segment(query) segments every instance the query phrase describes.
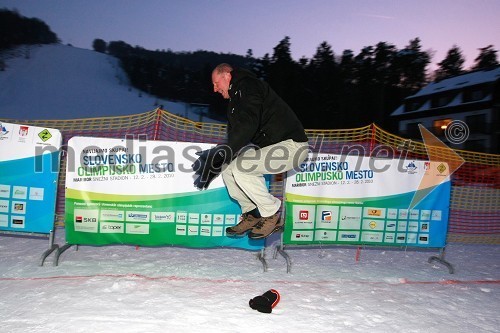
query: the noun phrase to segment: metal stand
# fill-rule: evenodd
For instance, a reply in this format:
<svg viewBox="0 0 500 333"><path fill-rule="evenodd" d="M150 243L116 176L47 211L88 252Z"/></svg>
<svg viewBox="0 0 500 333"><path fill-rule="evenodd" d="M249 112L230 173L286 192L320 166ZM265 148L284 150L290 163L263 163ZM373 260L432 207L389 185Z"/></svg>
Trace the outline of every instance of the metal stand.
<svg viewBox="0 0 500 333"><path fill-rule="evenodd" d="M258 260L261 261L261 262L263 266L263 272L267 272L268 267L267 263L265 259L265 248L263 248L257 255Z"/></svg>
<svg viewBox="0 0 500 333"><path fill-rule="evenodd" d="M440 253L439 256L433 256L429 257L428 262L431 263L435 261L447 267L449 271L450 274L454 274L454 268L451 263L450 263L444 259L445 253L445 249L444 247L440 249Z"/></svg>
<svg viewBox="0 0 500 333"><path fill-rule="evenodd" d="M276 259L278 253L282 255L285 259L287 268L287 273L290 273L291 271L291 259L289 255L285 252L283 242L283 234L282 232L280 240L280 244L279 244L275 247L273 255L273 259Z"/></svg>
<svg viewBox="0 0 500 333"><path fill-rule="evenodd" d="M63 246L58 248L55 254L54 260L53 262L53 266L58 266L59 260L59 258L63 252L64 252L72 246L72 244L69 244L67 243ZM76 245L76 252L78 249L78 245Z"/></svg>
<svg viewBox="0 0 500 333"><path fill-rule="evenodd" d="M39 266L43 266L45 259L55 250L59 248L60 247L56 244L54 244L54 230L51 230L49 234L49 248L45 251L43 253L40 259Z"/></svg>

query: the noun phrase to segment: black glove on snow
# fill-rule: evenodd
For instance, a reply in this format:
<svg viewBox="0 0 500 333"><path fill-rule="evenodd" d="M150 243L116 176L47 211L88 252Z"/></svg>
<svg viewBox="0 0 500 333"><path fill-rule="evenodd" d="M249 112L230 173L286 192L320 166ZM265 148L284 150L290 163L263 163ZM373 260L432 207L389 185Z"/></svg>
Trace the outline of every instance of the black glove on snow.
<svg viewBox="0 0 500 333"><path fill-rule="evenodd" d="M249 306L253 309L263 313L271 313L273 308L277 305L280 300L280 294L275 289L271 289L267 291L262 295L255 297L249 301Z"/></svg>
<svg viewBox="0 0 500 333"><path fill-rule="evenodd" d="M198 189L206 189L214 178L220 174L222 167L224 163L231 160L232 155L231 150L228 146L224 145L217 145L216 147L196 153L199 157L192 165L193 171L199 176L195 179L194 184Z"/></svg>

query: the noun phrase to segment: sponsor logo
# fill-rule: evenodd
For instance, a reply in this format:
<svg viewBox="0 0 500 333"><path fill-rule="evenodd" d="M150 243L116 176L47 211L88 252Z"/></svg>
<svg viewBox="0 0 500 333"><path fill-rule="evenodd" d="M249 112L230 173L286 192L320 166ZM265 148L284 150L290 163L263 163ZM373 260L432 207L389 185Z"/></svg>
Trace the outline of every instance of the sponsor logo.
<svg viewBox="0 0 500 333"><path fill-rule="evenodd" d="M45 129L38 133L38 137L44 142L45 142L51 138L52 136L52 134L46 129Z"/></svg>
<svg viewBox="0 0 500 333"><path fill-rule="evenodd" d="M177 225L176 228L176 235L186 235L187 230L185 225Z"/></svg>
<svg viewBox="0 0 500 333"><path fill-rule="evenodd" d="M101 220L114 220L123 221L124 219L124 215L123 211L104 210L101 210Z"/></svg>
<svg viewBox="0 0 500 333"><path fill-rule="evenodd" d="M421 213L421 220L430 220L431 216L431 214L430 210L422 210Z"/></svg>
<svg viewBox="0 0 500 333"><path fill-rule="evenodd" d="M365 233L362 233L362 241L375 242L382 242L382 239L383 233L376 233L369 232Z"/></svg>
<svg viewBox="0 0 500 333"><path fill-rule="evenodd" d="M385 241L388 242L394 242L394 235L392 234L386 234L385 237Z"/></svg>
<svg viewBox="0 0 500 333"><path fill-rule="evenodd" d="M0 123L0 137L6 136L9 132L6 128L6 126L5 128L1 122Z"/></svg>
<svg viewBox="0 0 500 333"><path fill-rule="evenodd" d="M322 211L321 216L321 221L324 222L331 222L332 220L332 212L330 211Z"/></svg>
<svg viewBox="0 0 500 333"><path fill-rule="evenodd" d="M319 230L315 232L315 241L335 241L336 239L336 232L334 231L327 231Z"/></svg>
<svg viewBox="0 0 500 333"><path fill-rule="evenodd" d="M24 204L20 203L14 203L14 209L12 210L17 211L23 211L24 209Z"/></svg>
<svg viewBox="0 0 500 333"><path fill-rule="evenodd" d="M299 220L308 220L309 218L309 211L307 210L300 210L299 213Z"/></svg>
<svg viewBox="0 0 500 333"><path fill-rule="evenodd" d="M189 223L194 224L198 224L200 221L200 215L196 213L190 213L189 216Z"/></svg>
<svg viewBox="0 0 500 333"><path fill-rule="evenodd" d="M12 225L10 226L13 228L25 228L25 221L23 217L12 217L11 222Z"/></svg>
<svg viewBox="0 0 500 333"><path fill-rule="evenodd" d="M413 232L417 232L419 227L419 223L417 222L410 222L408 225L408 231Z"/></svg>
<svg viewBox="0 0 500 333"><path fill-rule="evenodd" d="M358 216L349 216L345 215L341 217L341 220L345 221L354 220L359 220L360 217Z"/></svg>
<svg viewBox="0 0 500 333"><path fill-rule="evenodd" d="M397 217L397 209L388 209L387 214L387 218L390 219L396 219Z"/></svg>
<svg viewBox="0 0 500 333"><path fill-rule="evenodd" d="M150 214L145 212L129 211L126 216L126 221L137 222L149 222Z"/></svg>
<svg viewBox="0 0 500 333"><path fill-rule="evenodd" d="M149 234L149 224L137 224L127 223L126 226L126 233L129 234Z"/></svg>
<svg viewBox="0 0 500 333"><path fill-rule="evenodd" d="M185 212L177 212L177 214L176 218L177 222L181 223L185 223L187 220L187 213Z"/></svg>
<svg viewBox="0 0 500 333"><path fill-rule="evenodd" d="M153 212L152 215L152 222L168 222L173 223L175 220L174 216L176 215L172 212Z"/></svg>
<svg viewBox="0 0 500 333"><path fill-rule="evenodd" d="M8 185L0 185L0 197L4 197L6 198L10 197L10 186Z"/></svg>
<svg viewBox="0 0 500 333"><path fill-rule="evenodd" d="M210 236L211 234L211 229L210 227L206 227L204 226L200 228L200 235L203 236Z"/></svg>
<svg viewBox="0 0 500 333"><path fill-rule="evenodd" d="M435 221L440 221L441 219L441 212L442 214L441 210L433 210L432 212L431 219Z"/></svg>
<svg viewBox="0 0 500 333"><path fill-rule="evenodd" d="M399 219L407 219L408 217L408 210L404 210L402 208L399 212Z"/></svg>
<svg viewBox="0 0 500 333"><path fill-rule="evenodd" d="M214 214L213 223L214 224L223 224L224 222L224 216L221 214Z"/></svg>
<svg viewBox="0 0 500 333"><path fill-rule="evenodd" d="M377 223L374 221L370 221L369 226L371 229L375 229L377 227Z"/></svg>
<svg viewBox="0 0 500 333"><path fill-rule="evenodd" d="M234 215L226 215L225 218L225 223L229 225L233 225L236 224L236 216Z"/></svg>
<svg viewBox="0 0 500 333"><path fill-rule="evenodd" d="M313 236L312 232L295 232L292 234L293 240L300 241L312 241Z"/></svg>
<svg viewBox="0 0 500 333"><path fill-rule="evenodd" d="M410 213L410 219L414 220L419 218L420 213L419 210L411 210Z"/></svg>
<svg viewBox="0 0 500 333"><path fill-rule="evenodd" d="M145 219L149 216L146 214L141 214L133 213L129 213L128 216L129 218L140 219Z"/></svg>
<svg viewBox="0 0 500 333"><path fill-rule="evenodd" d="M82 209L74 209L75 223L74 225L75 231L97 233L98 231L98 220L99 212L98 210Z"/></svg>
<svg viewBox="0 0 500 333"><path fill-rule="evenodd" d="M417 167L414 162L415 161L408 163L407 167L406 165L406 170L408 174L415 174L417 171L416 172L417 168Z"/></svg>
<svg viewBox="0 0 500 333"><path fill-rule="evenodd" d="M407 243L416 243L417 241L417 234L408 234L407 239Z"/></svg>
<svg viewBox="0 0 500 333"><path fill-rule="evenodd" d="M428 236L419 236L419 241L422 242L428 242Z"/></svg>
<svg viewBox="0 0 500 333"><path fill-rule="evenodd" d="M188 235L198 235L198 233L199 227L197 226L188 226Z"/></svg>
<svg viewBox="0 0 500 333"><path fill-rule="evenodd" d="M421 231L427 231L429 227L428 223L422 223L421 226Z"/></svg>
<svg viewBox="0 0 500 333"><path fill-rule="evenodd" d="M202 214L201 217L201 223L204 224L211 224L212 218L211 214Z"/></svg>
<svg viewBox="0 0 500 333"><path fill-rule="evenodd" d="M430 162L425 162L424 165L424 170L426 171L430 170Z"/></svg>
<svg viewBox="0 0 500 333"><path fill-rule="evenodd" d="M124 224L122 223L102 222L101 223L100 228L100 232L103 233L123 233L124 231Z"/></svg>
<svg viewBox="0 0 500 333"><path fill-rule="evenodd" d="M441 174L445 172L447 168L446 168L445 164L442 163L438 165L437 168L438 172L441 173Z"/></svg>
<svg viewBox="0 0 500 333"><path fill-rule="evenodd" d="M368 209L368 215L371 216L381 216L382 212L382 210L380 209Z"/></svg>
<svg viewBox="0 0 500 333"><path fill-rule="evenodd" d="M32 200L43 200L44 198L44 188L39 188L31 187L29 193L29 199Z"/></svg>
<svg viewBox="0 0 500 333"><path fill-rule="evenodd" d="M0 200L0 212L7 213L9 210L9 202L6 200Z"/></svg>
<svg viewBox="0 0 500 333"><path fill-rule="evenodd" d="M223 228L221 227L213 227L212 230L212 237L219 237L223 236Z"/></svg>
<svg viewBox="0 0 500 333"><path fill-rule="evenodd" d="M15 188L14 191L13 197L16 198L25 198L27 193L26 194L26 190L17 188Z"/></svg>
<svg viewBox="0 0 500 333"><path fill-rule="evenodd" d="M354 241L358 241L360 236L360 234L359 232L349 231L339 231L339 235L338 240L341 241L349 241L347 242Z"/></svg>
<svg viewBox="0 0 500 333"><path fill-rule="evenodd" d="M29 131L29 127L27 126L20 126L19 131L19 136L21 137L25 137L27 136Z"/></svg>

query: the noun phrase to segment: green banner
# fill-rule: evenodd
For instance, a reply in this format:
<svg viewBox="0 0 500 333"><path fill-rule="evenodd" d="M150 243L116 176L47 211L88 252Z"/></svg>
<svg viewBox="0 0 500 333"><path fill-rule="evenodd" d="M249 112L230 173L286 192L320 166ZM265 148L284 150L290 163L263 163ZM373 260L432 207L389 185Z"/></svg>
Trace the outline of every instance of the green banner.
<svg viewBox="0 0 500 333"><path fill-rule="evenodd" d="M210 146L203 144L183 143L175 142L143 141L123 142L123 140L94 138L72 138L69 143L69 147L74 150L79 158L72 171L67 171L66 210L66 239L69 244L85 244L96 245L117 244L129 244L150 246L175 245L200 248L225 246L254 250L262 249L264 240L251 240L247 237L228 237L225 233L226 227L235 225L238 221L241 213L239 205L231 200L219 176L212 184L209 190L199 191L193 187L193 173L188 171L195 157L188 154Z"/></svg>

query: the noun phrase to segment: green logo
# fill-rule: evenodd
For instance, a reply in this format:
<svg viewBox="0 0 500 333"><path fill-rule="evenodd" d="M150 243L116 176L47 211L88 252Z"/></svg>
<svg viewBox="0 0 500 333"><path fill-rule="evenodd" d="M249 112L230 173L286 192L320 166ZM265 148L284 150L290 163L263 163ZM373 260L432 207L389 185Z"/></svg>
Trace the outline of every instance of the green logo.
<svg viewBox="0 0 500 333"><path fill-rule="evenodd" d="M38 135L40 138L44 142L48 140L52 137L51 133L46 129L45 129L39 133L38 134Z"/></svg>

